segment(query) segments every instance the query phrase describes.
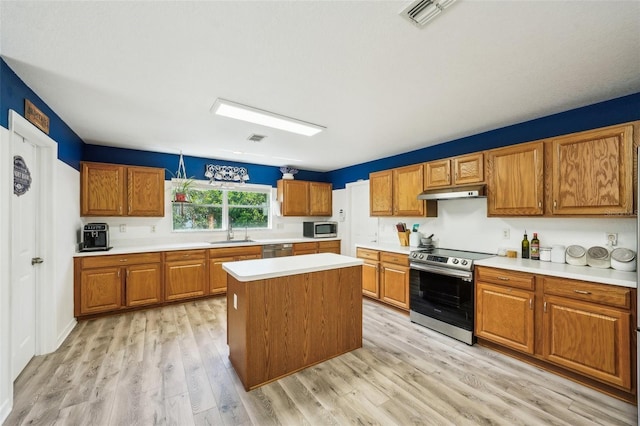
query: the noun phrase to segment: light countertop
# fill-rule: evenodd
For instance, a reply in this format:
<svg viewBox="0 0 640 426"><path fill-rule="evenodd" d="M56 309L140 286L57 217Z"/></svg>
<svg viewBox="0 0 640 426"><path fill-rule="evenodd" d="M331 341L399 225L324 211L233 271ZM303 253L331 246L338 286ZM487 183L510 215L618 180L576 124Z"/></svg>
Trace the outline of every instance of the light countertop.
<svg viewBox="0 0 640 426"><path fill-rule="evenodd" d="M358 243L354 246L369 249L396 253L409 255L410 251L418 249L418 247L412 246L400 246L399 243L394 244L390 243L384 243L371 242L367 243Z"/></svg>
<svg viewBox="0 0 640 426"><path fill-rule="evenodd" d="M295 243L308 242L331 241L340 240L340 238L323 238L319 239L309 238L282 238L278 239L258 239L249 241L227 242L223 240L211 242L170 243L133 246L114 247L107 251L81 252L74 253L74 257L98 256L154 252L199 249L207 249L237 247L263 245L281 243Z"/></svg>
<svg viewBox="0 0 640 426"><path fill-rule="evenodd" d="M527 259L494 256L486 259L476 261L474 265L492 267L504 269L558 277L633 288L637 288L637 279L636 272L631 272L619 271L611 268L605 269L595 268L588 266L577 266L548 262L544 262ZM355 247L360 247L375 250L391 252L402 254L409 254L411 250L417 249L417 247L409 246L401 246L398 244L382 244L374 242L368 243L357 243Z"/></svg>
<svg viewBox="0 0 640 426"><path fill-rule="evenodd" d="M615 270L610 268L606 269L596 268L588 266L577 266L566 264L539 261L527 259L500 257L496 256L474 262L476 266L483 266L499 268L516 271L566 278L633 288L637 288L637 279L636 272L628 272Z"/></svg>
<svg viewBox="0 0 640 426"><path fill-rule="evenodd" d="M348 267L359 266L363 264L363 260L347 256L330 253L315 254L303 255L239 261L231 262L226 262L222 264L223 269L239 281L245 282L321 271Z"/></svg>

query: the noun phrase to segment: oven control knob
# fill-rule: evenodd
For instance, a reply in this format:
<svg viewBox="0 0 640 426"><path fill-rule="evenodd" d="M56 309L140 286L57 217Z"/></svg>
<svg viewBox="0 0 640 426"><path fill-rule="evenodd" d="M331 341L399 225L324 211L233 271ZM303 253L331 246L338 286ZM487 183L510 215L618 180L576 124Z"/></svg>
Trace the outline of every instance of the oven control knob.
<svg viewBox="0 0 640 426"><path fill-rule="evenodd" d="M416 258L417 256L417 252L416 254L415 252L411 254L411 257Z"/></svg>
<svg viewBox="0 0 640 426"><path fill-rule="evenodd" d="M419 257L420 259L424 259L424 255L422 254L420 254Z"/></svg>
<svg viewBox="0 0 640 426"><path fill-rule="evenodd" d="M455 257L452 261L453 264L458 264L459 262L460 261L456 258Z"/></svg>
<svg viewBox="0 0 640 426"><path fill-rule="evenodd" d="M461 264L463 265L467 265L468 263L468 261L466 260L462 260Z"/></svg>

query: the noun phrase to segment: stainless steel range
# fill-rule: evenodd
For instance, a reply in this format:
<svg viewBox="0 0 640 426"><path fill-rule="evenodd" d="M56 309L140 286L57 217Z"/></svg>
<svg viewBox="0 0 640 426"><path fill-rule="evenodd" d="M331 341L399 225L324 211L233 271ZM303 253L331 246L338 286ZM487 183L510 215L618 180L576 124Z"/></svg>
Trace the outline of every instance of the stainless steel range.
<svg viewBox="0 0 640 426"><path fill-rule="evenodd" d="M474 261L494 256L493 254L458 250L425 247L411 252L409 256L410 264L410 317L411 321L432 329L471 345L475 342L473 334L474 326L474 297L475 293L473 273Z"/></svg>

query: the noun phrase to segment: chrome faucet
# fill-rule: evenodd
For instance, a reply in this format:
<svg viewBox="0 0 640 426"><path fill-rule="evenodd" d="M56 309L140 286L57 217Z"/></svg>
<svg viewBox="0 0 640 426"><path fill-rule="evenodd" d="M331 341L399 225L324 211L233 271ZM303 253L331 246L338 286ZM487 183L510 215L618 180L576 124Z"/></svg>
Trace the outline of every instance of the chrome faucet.
<svg viewBox="0 0 640 426"><path fill-rule="evenodd" d="M244 241L249 241L248 231L248 227L245 226L245 234Z"/></svg>
<svg viewBox="0 0 640 426"><path fill-rule="evenodd" d="M228 222L227 239L229 241L233 239L234 237L232 225L232 221L230 219Z"/></svg>

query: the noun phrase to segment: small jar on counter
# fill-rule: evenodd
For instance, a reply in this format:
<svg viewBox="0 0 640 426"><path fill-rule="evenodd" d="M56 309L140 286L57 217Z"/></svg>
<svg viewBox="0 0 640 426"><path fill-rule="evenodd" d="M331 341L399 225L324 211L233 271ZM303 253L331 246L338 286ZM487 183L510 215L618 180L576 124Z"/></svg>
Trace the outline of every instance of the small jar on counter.
<svg viewBox="0 0 640 426"><path fill-rule="evenodd" d="M550 262L551 260L551 250L553 250L549 247L540 247L539 250L539 260L541 261Z"/></svg>

